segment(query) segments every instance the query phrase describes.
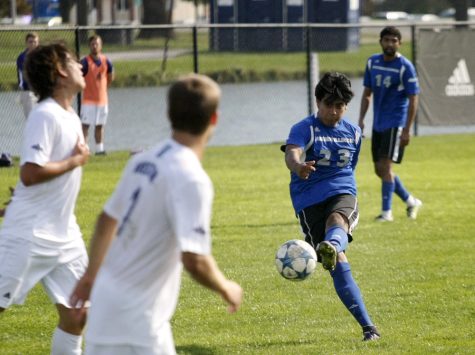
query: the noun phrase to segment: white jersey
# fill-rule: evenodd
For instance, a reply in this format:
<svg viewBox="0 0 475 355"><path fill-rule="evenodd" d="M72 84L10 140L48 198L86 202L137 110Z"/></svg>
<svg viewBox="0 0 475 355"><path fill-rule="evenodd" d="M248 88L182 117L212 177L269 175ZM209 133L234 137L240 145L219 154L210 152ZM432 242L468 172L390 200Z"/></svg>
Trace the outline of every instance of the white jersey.
<svg viewBox="0 0 475 355"><path fill-rule="evenodd" d="M104 209L107 214L118 221L118 231L97 277L91 296L91 307L88 318L86 341L98 344L131 344L146 346L156 344L159 333L166 327L175 310L179 292L182 267L181 252L189 252L209 256L211 252L210 223L213 194L213 187L198 158L192 150L169 139L146 152L136 155L128 164L120 182Z"/></svg>
<svg viewBox="0 0 475 355"><path fill-rule="evenodd" d="M78 167L74 169L48 181L30 186L26 186L20 181L16 186L12 200L8 206L0 235L6 235L33 240L34 244L41 249L46 248L60 248L67 245L69 247L78 241L83 243L74 213L75 204L80 188L82 168ZM50 98L42 101L32 111L26 123L23 140L20 165L30 162L42 166L50 162L60 161L70 157L78 140L84 142L80 120L76 113L65 110L54 100Z"/></svg>

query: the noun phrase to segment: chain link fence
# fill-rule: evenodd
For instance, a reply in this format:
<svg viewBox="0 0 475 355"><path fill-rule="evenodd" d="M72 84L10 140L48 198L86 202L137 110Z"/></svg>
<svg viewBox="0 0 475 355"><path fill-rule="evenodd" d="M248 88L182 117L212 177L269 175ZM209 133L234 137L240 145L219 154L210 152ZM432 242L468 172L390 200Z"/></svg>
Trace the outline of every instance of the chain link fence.
<svg viewBox="0 0 475 355"><path fill-rule="evenodd" d="M106 150L142 149L169 135L169 127L166 115L166 92L170 83L181 75L193 72L199 72L210 76L221 84L223 95L220 111L221 120L211 145L234 145L279 142L284 140L291 125L314 110L313 87L319 73L334 70L347 74L352 80L355 97L348 110L351 120L357 120L362 87L362 78L367 58L372 54L381 52L379 44L379 32L387 23L371 25L226 25L107 27L56 27L0 28L0 151L19 155L23 128L26 121L20 105L16 69L16 58L24 50L26 33L33 31L39 33L40 43L63 41L81 58L89 53L87 38L94 33L103 37L103 52L113 62L116 78L109 90L109 117L105 132ZM397 24L403 34L402 54L414 60L419 27L415 24ZM151 36L161 31L162 37ZM452 27L442 23L439 28ZM370 122L371 110L367 115Z"/></svg>

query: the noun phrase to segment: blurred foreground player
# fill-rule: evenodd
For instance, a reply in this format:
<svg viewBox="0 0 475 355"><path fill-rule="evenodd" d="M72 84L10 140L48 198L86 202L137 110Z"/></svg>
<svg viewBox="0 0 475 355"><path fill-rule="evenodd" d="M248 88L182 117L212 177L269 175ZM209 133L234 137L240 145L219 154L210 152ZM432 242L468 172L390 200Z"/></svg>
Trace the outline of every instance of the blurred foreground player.
<svg viewBox="0 0 475 355"><path fill-rule="evenodd" d="M86 353L103 355L148 354L176 354L170 325L170 321L175 309L179 293L181 273L183 266L197 282L219 294L229 305L228 311L235 312L242 302L242 290L239 285L225 278L219 269L211 253L210 219L213 196L212 183L202 167L201 162L207 143L213 132L217 121L217 109L220 97L220 89L214 81L202 75L190 75L172 85L168 94L168 113L172 129L172 136L148 151L134 155L126 167L122 178L99 218L91 243L89 267L77 286L70 301L74 304L84 306L90 298L91 306L86 336Z"/></svg>

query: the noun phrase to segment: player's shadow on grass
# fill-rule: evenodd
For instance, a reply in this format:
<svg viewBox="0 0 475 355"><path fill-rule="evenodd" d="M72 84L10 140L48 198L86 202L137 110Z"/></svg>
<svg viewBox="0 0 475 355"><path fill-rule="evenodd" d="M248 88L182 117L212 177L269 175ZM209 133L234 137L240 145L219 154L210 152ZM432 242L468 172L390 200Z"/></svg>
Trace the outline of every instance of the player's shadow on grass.
<svg viewBox="0 0 475 355"><path fill-rule="evenodd" d="M178 355L214 355L215 351L211 349L204 347L196 345L186 345L184 346L176 346L176 350Z"/></svg>

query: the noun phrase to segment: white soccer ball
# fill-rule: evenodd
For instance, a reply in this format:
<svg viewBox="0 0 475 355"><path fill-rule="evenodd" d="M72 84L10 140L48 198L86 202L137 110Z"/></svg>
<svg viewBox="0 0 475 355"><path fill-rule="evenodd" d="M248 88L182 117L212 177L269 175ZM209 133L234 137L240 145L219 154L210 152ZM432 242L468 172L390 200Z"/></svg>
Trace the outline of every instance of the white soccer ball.
<svg viewBox="0 0 475 355"><path fill-rule="evenodd" d="M296 239L287 241L280 246L276 253L275 260L276 268L280 275L289 280L298 281L304 280L315 271L317 263L317 256L313 247L305 241Z"/></svg>

